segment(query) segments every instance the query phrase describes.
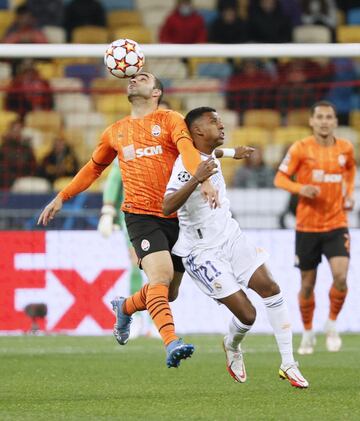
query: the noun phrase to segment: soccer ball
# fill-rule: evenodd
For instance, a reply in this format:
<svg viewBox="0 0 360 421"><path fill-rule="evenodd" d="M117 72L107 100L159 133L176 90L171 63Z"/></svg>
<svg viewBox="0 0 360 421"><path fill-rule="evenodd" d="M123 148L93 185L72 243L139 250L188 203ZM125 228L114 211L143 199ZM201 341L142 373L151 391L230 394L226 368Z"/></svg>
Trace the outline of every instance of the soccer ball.
<svg viewBox="0 0 360 421"><path fill-rule="evenodd" d="M145 62L145 57L138 43L130 39L120 39L112 42L108 47L105 53L104 60L105 66L107 67L111 74L119 78L126 78L131 77L140 72Z"/></svg>

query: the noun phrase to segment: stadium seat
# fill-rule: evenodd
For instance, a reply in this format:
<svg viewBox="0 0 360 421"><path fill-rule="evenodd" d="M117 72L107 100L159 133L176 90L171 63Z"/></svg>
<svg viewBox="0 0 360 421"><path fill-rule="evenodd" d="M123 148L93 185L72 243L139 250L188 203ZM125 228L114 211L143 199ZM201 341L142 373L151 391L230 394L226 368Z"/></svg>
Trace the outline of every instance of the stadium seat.
<svg viewBox="0 0 360 421"><path fill-rule="evenodd" d="M71 113L64 116L65 123L65 127L69 129L73 127L80 128L105 128L105 118L103 114L98 112L87 112L83 113Z"/></svg>
<svg viewBox="0 0 360 421"><path fill-rule="evenodd" d="M264 146L263 151L263 158L265 163L270 166L274 168L277 168L283 158L284 157L289 145L279 144L269 144Z"/></svg>
<svg viewBox="0 0 360 421"><path fill-rule="evenodd" d="M56 179L53 184L53 189L55 192L59 192L60 191L68 185L72 179L72 177L60 177Z"/></svg>
<svg viewBox="0 0 360 421"><path fill-rule="evenodd" d="M55 94L55 107L54 105L55 110L63 114L67 113L76 112L87 112L92 110L93 106L91 98L87 95L82 93L64 93L60 94Z"/></svg>
<svg viewBox="0 0 360 421"><path fill-rule="evenodd" d="M225 128L225 132L226 136L229 132L229 131L235 129L239 124L239 117L238 113L232 110L226 109L217 109L217 111L220 116Z"/></svg>
<svg viewBox="0 0 360 421"><path fill-rule="evenodd" d="M340 25L342 26L338 26L336 32L337 42L342 43L359 43L360 41L360 25Z"/></svg>
<svg viewBox="0 0 360 421"><path fill-rule="evenodd" d="M135 0L137 9L143 12L143 10L149 9L161 9L161 8L165 9L169 12L175 8L176 6L176 0L165 0L167 1L161 0L150 0L152 1L146 0Z"/></svg>
<svg viewBox="0 0 360 421"><path fill-rule="evenodd" d="M107 13L107 27L112 31L122 27L132 25L136 25L140 26L143 25L142 18L141 14L135 10L115 10Z"/></svg>
<svg viewBox="0 0 360 421"><path fill-rule="evenodd" d="M9 27L13 22L15 14L14 13L12 10L0 10L0 39L3 37Z"/></svg>
<svg viewBox="0 0 360 421"><path fill-rule="evenodd" d="M346 139L350 141L354 144L354 146L358 147L360 142L360 132L357 130L351 127L345 126L340 126L335 129L335 136Z"/></svg>
<svg viewBox="0 0 360 421"><path fill-rule="evenodd" d="M47 193L52 191L51 183L47 179L39 177L33 177L29 176L27 177L20 177L16 179L11 188L11 192L16 193Z"/></svg>
<svg viewBox="0 0 360 421"><path fill-rule="evenodd" d="M347 24L350 25L360 25L360 6L359 8L355 8L348 10L347 15Z"/></svg>
<svg viewBox="0 0 360 421"><path fill-rule="evenodd" d="M125 27L116 29L112 33L112 39L129 38L137 41L138 43L143 44L152 43L152 35L150 30L139 25L130 25Z"/></svg>
<svg viewBox="0 0 360 421"><path fill-rule="evenodd" d="M151 70L151 72L161 79L165 78L174 79L179 79L186 78L188 74L187 65L178 58L149 58L145 63L145 68Z"/></svg>
<svg viewBox="0 0 360 421"><path fill-rule="evenodd" d="M0 62L0 80L2 83L2 81L11 79L11 66L9 63L5 62ZM3 84L1 83L1 87L3 87Z"/></svg>
<svg viewBox="0 0 360 421"><path fill-rule="evenodd" d="M350 113L349 118L350 126L355 129L360 131L360 110L352 110Z"/></svg>
<svg viewBox="0 0 360 421"><path fill-rule="evenodd" d="M106 78L96 78L92 80L91 85L91 90L97 90L102 91L99 93L113 93L116 89L120 90L121 89L125 89L127 81L116 78L110 75L110 77Z"/></svg>
<svg viewBox="0 0 360 421"><path fill-rule="evenodd" d="M265 109L260 109L258 110L254 109L252 110L248 110L244 111L243 116L243 124L246 128L246 126L258 127L268 129L275 129L281 125L281 117L280 112L275 110Z"/></svg>
<svg viewBox="0 0 360 421"><path fill-rule="evenodd" d="M1 110L0 113L0 134L3 134L8 128L10 124L11 123L16 120L19 119L19 115L15 112L11 111Z"/></svg>
<svg viewBox="0 0 360 421"><path fill-rule="evenodd" d="M271 137L273 144L285 145L289 145L296 141L304 138L311 135L311 131L309 127L295 126L288 126L286 127L279 127L274 130Z"/></svg>
<svg viewBox="0 0 360 421"><path fill-rule="evenodd" d="M255 127L241 127L243 128L238 128L234 130L229 133L229 141L230 139L229 145L234 146L247 145L251 146L252 145L260 145L264 146L270 143L270 132L266 129Z"/></svg>
<svg viewBox="0 0 360 421"><path fill-rule="evenodd" d="M196 9L201 9L216 10L217 4L216 0L193 0L193 4Z"/></svg>
<svg viewBox="0 0 360 421"><path fill-rule="evenodd" d="M49 81L51 86L54 90L63 90L78 91L82 90L83 86L83 84L82 80L78 78L60 77L58 78L53 78Z"/></svg>
<svg viewBox="0 0 360 421"><path fill-rule="evenodd" d="M58 77L62 77L62 70L63 70L61 66L54 62L36 62L35 65L36 68L39 73L40 76L45 79L50 81L52 79Z"/></svg>
<svg viewBox="0 0 360 421"><path fill-rule="evenodd" d="M308 126L309 122L310 112L309 114L309 109L295 109L297 110L292 110L288 111L286 121L287 121L287 125L292 126Z"/></svg>
<svg viewBox="0 0 360 421"><path fill-rule="evenodd" d="M53 44L61 43L65 43L66 41L66 33L64 29L60 27L56 26L44 26L42 29L49 43L55 43Z"/></svg>
<svg viewBox="0 0 360 421"><path fill-rule="evenodd" d="M231 64L227 63L219 63L209 62L207 63L200 63L197 68L197 72L196 72L199 77L205 77L218 78L223 80L228 78L232 73L232 68Z"/></svg>
<svg viewBox="0 0 360 421"><path fill-rule="evenodd" d="M293 37L293 42L298 43L331 43L331 33L330 29L324 26L320 25L302 25L300 26L296 26L293 30L292 39Z"/></svg>
<svg viewBox="0 0 360 421"><path fill-rule="evenodd" d="M212 9L208 9L201 8L197 9L199 14L201 15L204 20L205 24L207 27L211 25L213 21L217 18L218 14L217 10Z"/></svg>
<svg viewBox="0 0 360 421"><path fill-rule="evenodd" d="M57 132L61 129L62 123L62 118L60 114L55 111L50 111L38 110L36 111L32 111L27 114L25 118L25 122L26 126L37 129L43 132Z"/></svg>
<svg viewBox="0 0 360 421"><path fill-rule="evenodd" d="M88 25L90 26L83 26L75 28L72 32L71 37L71 42L74 43L99 44L108 43L109 39L109 34L107 29L102 27L94 26Z"/></svg>
<svg viewBox="0 0 360 421"><path fill-rule="evenodd" d="M226 62L226 59L221 57L192 57L188 59L188 65L190 73L192 76L196 76L198 73L198 67L202 64L217 64L221 63L222 64Z"/></svg>
<svg viewBox="0 0 360 421"><path fill-rule="evenodd" d="M97 95L95 99L95 107L97 111L103 113L107 114L111 113L115 114L116 113L129 114L131 110L131 107L126 94L106 94L102 95Z"/></svg>
<svg viewBox="0 0 360 421"><path fill-rule="evenodd" d="M237 160L226 158L221 160L221 168L224 179L227 186L227 187L231 187L233 183L234 176L236 171L241 165L241 163Z"/></svg>
<svg viewBox="0 0 360 421"><path fill-rule="evenodd" d="M90 87L91 81L95 78L100 76L103 70L103 65L95 64L72 64L65 66L64 72L66 77L71 77L81 79L85 88Z"/></svg>
<svg viewBox="0 0 360 421"><path fill-rule="evenodd" d="M225 97L218 92L199 92L194 95L190 95L183 99L184 106L186 110L190 110L194 108L202 107L203 106L207 106L211 107L215 109L222 109L226 107L226 102Z"/></svg>
<svg viewBox="0 0 360 421"><path fill-rule="evenodd" d="M137 0L102 0L101 2L107 11L118 10L131 10L135 8L135 4L133 3Z"/></svg>

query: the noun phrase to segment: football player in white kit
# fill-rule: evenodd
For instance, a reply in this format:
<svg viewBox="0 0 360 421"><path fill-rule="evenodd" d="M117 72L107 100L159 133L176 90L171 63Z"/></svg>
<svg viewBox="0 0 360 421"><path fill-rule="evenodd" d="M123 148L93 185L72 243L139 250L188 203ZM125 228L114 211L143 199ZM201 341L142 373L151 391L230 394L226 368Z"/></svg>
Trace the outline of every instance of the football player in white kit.
<svg viewBox="0 0 360 421"><path fill-rule="evenodd" d="M214 149L224 143L224 126L215 109L208 107L200 107L189 112L185 119L196 147L201 153L203 161L192 178L185 168L179 155L176 161L166 191L163 204L163 211L166 216L177 210L180 227L178 240L172 249L172 253L181 257L187 272L202 291L210 297L227 306L234 316L230 323L228 332L224 339L223 344L226 355L228 372L238 382L242 383L246 381L246 374L241 347L241 342L255 321L256 311L244 291L249 287L262 297L270 323L273 329L282 360L279 371L280 378L287 379L294 387L307 388L309 384L300 371L293 357L292 332L287 308L278 284L274 280L265 265L268 255L266 251L256 247L248 240L231 214L228 200L226 196L226 188L219 161L214 157ZM212 183L218 190L220 207L211 209L200 194L200 183L210 177ZM217 163L217 170L213 170L212 160Z"/></svg>

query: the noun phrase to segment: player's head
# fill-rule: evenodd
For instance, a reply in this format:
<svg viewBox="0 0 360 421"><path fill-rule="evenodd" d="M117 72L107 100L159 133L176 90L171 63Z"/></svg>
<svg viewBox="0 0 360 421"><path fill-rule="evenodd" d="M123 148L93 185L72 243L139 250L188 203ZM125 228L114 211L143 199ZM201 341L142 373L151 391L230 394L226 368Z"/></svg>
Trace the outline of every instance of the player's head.
<svg viewBox="0 0 360 421"><path fill-rule="evenodd" d="M192 110L185 116L185 121L190 132L196 147L200 150L208 153L209 150L213 151L217 147L224 143L224 126L216 110L210 107L200 107Z"/></svg>
<svg viewBox="0 0 360 421"><path fill-rule="evenodd" d="M322 100L314 103L310 109L310 115L309 124L313 131L316 136L325 137L332 136L334 130L337 126L338 123L336 113L336 109L334 105L328 101Z"/></svg>
<svg viewBox="0 0 360 421"><path fill-rule="evenodd" d="M157 105L161 102L163 95L164 88L160 80L151 73L147 72L141 72L130 78L127 90L128 98L131 103L137 98L142 98L147 100L152 99Z"/></svg>

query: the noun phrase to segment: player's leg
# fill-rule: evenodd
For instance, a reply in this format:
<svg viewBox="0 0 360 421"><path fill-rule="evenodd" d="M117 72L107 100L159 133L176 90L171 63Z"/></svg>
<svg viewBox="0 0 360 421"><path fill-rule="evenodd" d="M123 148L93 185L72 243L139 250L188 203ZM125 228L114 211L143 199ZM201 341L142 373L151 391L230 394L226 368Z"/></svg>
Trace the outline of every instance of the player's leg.
<svg viewBox="0 0 360 421"><path fill-rule="evenodd" d="M316 281L317 269L318 264L321 262L323 233L314 233L302 232L296 231L296 266L300 269L301 277L301 287L298 296L299 307L304 329L300 345L297 352L302 355L313 354L316 342L315 334L313 330L313 320L315 305L315 299L314 290Z"/></svg>
<svg viewBox="0 0 360 421"><path fill-rule="evenodd" d="M246 381L247 376L241 347L241 343L252 326L256 317L256 310L246 295L241 289L230 296L217 300L226 306L234 315L229 324L228 334L224 337L223 344L226 357L226 362L227 370L232 377L238 382L243 383Z"/></svg>
<svg viewBox="0 0 360 421"><path fill-rule="evenodd" d="M263 263L261 266L257 268L249 280L248 287L252 289L262 297L267 313L269 321L272 326L282 361L279 371L280 378L288 380L293 386L301 388L307 388L309 384L298 369L298 363L294 361L293 351L291 323L287 307L278 284L273 279L271 274Z"/></svg>
<svg viewBox="0 0 360 421"><path fill-rule="evenodd" d="M169 302L171 302L175 301L178 296L179 290L183 276L184 273L182 272L176 271L176 269L175 267L174 275L169 287L169 298L168 296ZM174 259L173 262L174 264Z"/></svg>
<svg viewBox="0 0 360 421"><path fill-rule="evenodd" d="M325 326L326 340L327 349L331 352L336 352L340 350L342 342L336 328L336 321L345 301L348 289L347 288L347 276L349 265L349 249L350 243L349 234L347 229L340 229L328 233L324 241L324 253L328 259L333 279L332 285L329 292L330 306L329 316Z"/></svg>

